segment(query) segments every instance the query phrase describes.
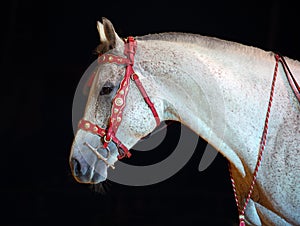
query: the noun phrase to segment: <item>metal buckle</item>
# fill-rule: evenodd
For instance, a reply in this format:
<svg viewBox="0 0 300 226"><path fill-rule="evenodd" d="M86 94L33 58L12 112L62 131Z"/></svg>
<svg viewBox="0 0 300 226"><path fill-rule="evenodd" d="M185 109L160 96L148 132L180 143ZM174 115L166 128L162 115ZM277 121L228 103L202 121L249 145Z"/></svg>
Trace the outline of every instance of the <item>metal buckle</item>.
<svg viewBox="0 0 300 226"><path fill-rule="evenodd" d="M135 72L130 75L131 80L135 81L136 80L140 77L138 76ZM133 77L136 76L136 78Z"/></svg>

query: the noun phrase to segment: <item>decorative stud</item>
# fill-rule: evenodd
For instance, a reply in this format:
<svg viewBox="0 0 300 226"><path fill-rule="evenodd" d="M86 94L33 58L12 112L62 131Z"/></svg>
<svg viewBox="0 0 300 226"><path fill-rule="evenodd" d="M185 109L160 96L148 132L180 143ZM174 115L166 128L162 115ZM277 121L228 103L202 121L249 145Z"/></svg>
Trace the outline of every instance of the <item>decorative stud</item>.
<svg viewBox="0 0 300 226"><path fill-rule="evenodd" d="M117 122L121 122L122 118L121 117L117 117Z"/></svg>
<svg viewBox="0 0 300 226"><path fill-rule="evenodd" d="M111 56L110 55L108 60L111 61L113 60L113 57Z"/></svg>
<svg viewBox="0 0 300 226"><path fill-rule="evenodd" d="M90 127L90 123L86 122L84 125L85 130L86 129L89 129Z"/></svg>
<svg viewBox="0 0 300 226"><path fill-rule="evenodd" d="M118 108L114 108L114 112L115 114L118 113L119 109Z"/></svg>
<svg viewBox="0 0 300 226"><path fill-rule="evenodd" d="M124 95L124 90L121 90L119 91L120 95Z"/></svg>
<svg viewBox="0 0 300 226"><path fill-rule="evenodd" d="M123 105L123 99L121 98L116 98L115 103L118 107L119 106Z"/></svg>
<svg viewBox="0 0 300 226"><path fill-rule="evenodd" d="M93 129L94 132L98 132L98 130L97 126L94 126Z"/></svg>

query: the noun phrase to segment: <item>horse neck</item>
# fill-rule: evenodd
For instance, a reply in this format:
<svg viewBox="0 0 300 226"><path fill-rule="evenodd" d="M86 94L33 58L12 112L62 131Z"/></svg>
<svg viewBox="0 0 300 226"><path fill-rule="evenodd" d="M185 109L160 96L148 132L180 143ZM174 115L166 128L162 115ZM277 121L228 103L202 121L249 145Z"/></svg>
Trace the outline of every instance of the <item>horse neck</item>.
<svg viewBox="0 0 300 226"><path fill-rule="evenodd" d="M203 46L196 43L173 42L154 40L139 42L141 47L139 64L142 68L142 72L154 77L156 85L164 102L165 109L163 119L177 120L186 125L224 155L238 170L241 174L245 175L245 158L250 169L254 168L256 161L266 113L275 61L271 54L251 47L239 46L225 46L221 44L219 48L211 48L211 46Z"/></svg>

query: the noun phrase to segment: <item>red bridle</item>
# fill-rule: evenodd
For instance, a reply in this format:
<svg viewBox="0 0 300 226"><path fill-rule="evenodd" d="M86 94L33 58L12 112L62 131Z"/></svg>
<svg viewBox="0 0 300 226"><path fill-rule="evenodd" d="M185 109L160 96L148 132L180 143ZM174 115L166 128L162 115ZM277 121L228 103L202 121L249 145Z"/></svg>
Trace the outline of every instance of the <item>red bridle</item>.
<svg viewBox="0 0 300 226"><path fill-rule="evenodd" d="M122 65L126 65L126 71L124 77L121 82L118 90L112 102L111 114L109 120L107 129L102 128L95 124L85 119L81 119L79 123L78 128L89 132L97 135L104 139L103 148L107 148L109 143L112 141L117 145L119 152L118 160L124 157L130 157L131 155L128 149L116 136L117 131L122 121L122 116L124 109L126 105L126 98L129 90L130 80L133 80L137 86L146 103L149 107L152 112L154 117L156 121L157 126L161 123L157 112L154 105L147 94L138 76L135 72L133 68L134 62L134 57L136 52L137 44L135 39L130 36L125 41L125 46L124 53L126 58L110 54L103 54L98 57L98 63L101 64L108 63L112 63Z"/></svg>

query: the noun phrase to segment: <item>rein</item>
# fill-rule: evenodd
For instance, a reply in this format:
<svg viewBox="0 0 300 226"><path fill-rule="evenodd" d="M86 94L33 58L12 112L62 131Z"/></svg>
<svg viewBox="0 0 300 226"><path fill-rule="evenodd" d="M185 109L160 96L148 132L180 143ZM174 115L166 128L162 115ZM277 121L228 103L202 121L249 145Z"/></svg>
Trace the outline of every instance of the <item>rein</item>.
<svg viewBox="0 0 300 226"><path fill-rule="evenodd" d="M278 70L278 66L279 62L281 62L290 85L296 96L300 104L300 88L298 84L290 70L286 62L282 56L278 54L275 55L275 60L276 60L272 83L271 88L269 101L265 121L262 137L260 142L260 146L257 160L249 190L244 204L242 208L241 204L239 202L235 184L236 184L232 175L231 168L229 164L229 171L233 189L234 193L234 196L238 210L239 216L239 226L245 226L245 216L244 218L246 208L249 202L254 189L254 185L255 185L257 179L257 175L262 158L262 155L265 148L267 135L268 133L268 126L271 108L274 94L275 86Z"/></svg>
<svg viewBox="0 0 300 226"><path fill-rule="evenodd" d="M142 96L144 100L152 112L156 122L157 126L160 124L160 119L158 114L153 103L150 99L140 80L138 75L135 72L133 68L134 62L134 57L136 52L137 44L135 39L130 36L125 41L125 46L124 53L126 58L110 54L103 54L98 57L98 64L110 63L122 65L126 65L126 71L124 76L121 82L118 90L112 102L111 114L109 119L107 128L102 128L95 124L87 120L83 119L79 120L78 128L89 132L97 135L103 139L103 147L109 151L108 145L111 141L117 146L119 154L118 159L131 156L129 150L116 136L117 131L122 121L122 116L124 109L126 105L126 98L129 90L130 84L130 80L134 81ZM107 159L98 153L97 157L103 160L109 166L114 167L108 164ZM95 75L95 72L94 72L89 82L92 83ZM86 145L91 149L90 145Z"/></svg>

